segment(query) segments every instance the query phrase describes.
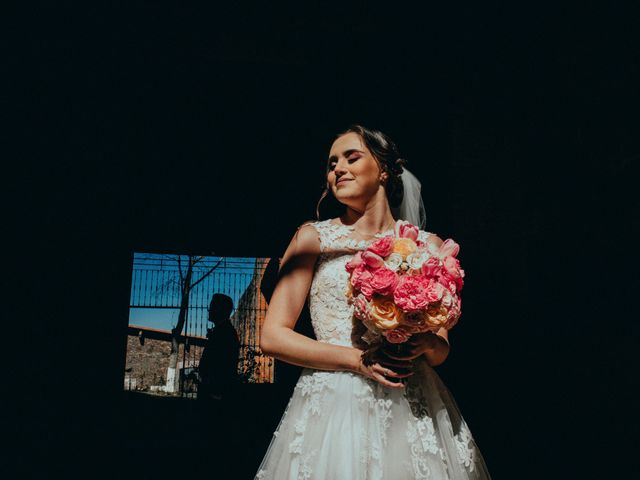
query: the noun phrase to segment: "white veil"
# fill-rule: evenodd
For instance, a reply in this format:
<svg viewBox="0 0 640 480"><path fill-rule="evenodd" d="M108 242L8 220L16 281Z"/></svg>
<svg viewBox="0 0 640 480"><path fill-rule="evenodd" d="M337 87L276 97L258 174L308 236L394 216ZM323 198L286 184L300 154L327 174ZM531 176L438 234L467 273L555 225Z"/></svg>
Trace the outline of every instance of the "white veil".
<svg viewBox="0 0 640 480"><path fill-rule="evenodd" d="M396 215L396 219L406 220L407 221L423 230L426 224L426 213L421 193L421 182L404 166L401 178L403 183L404 191L403 200L399 207L393 210Z"/></svg>

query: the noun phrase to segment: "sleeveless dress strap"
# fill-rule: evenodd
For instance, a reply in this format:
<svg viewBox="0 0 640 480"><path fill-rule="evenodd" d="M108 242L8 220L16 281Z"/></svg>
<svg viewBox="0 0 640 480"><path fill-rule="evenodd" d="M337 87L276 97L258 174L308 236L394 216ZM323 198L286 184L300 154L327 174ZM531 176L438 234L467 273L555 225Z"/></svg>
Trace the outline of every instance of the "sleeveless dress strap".
<svg viewBox="0 0 640 480"><path fill-rule="evenodd" d="M325 252L331 249L331 248L339 238L347 236L351 231L345 226L334 224L328 219L326 220L309 223L315 228L318 233L320 244L320 248L321 252Z"/></svg>

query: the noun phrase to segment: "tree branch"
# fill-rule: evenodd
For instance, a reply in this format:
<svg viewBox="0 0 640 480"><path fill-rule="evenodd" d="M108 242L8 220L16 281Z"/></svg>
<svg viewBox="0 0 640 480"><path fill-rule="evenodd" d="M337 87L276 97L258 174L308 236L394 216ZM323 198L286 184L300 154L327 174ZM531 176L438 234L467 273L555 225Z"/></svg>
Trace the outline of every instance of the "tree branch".
<svg viewBox="0 0 640 480"><path fill-rule="evenodd" d="M181 288L184 288L184 277L182 272L181 261L181 255L179 254L178 253L177 258L178 270L180 278L180 284Z"/></svg>
<svg viewBox="0 0 640 480"><path fill-rule="evenodd" d="M197 282L192 283L192 288L196 285L202 281L207 277L215 270L216 270L222 261L223 260L218 260L218 262L206 273L196 281Z"/></svg>

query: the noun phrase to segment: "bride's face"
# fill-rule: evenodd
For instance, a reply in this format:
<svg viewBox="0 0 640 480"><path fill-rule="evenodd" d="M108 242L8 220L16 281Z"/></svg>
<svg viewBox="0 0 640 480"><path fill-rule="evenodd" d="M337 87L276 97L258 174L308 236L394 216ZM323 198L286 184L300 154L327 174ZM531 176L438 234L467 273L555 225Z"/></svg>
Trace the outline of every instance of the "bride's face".
<svg viewBox="0 0 640 480"><path fill-rule="evenodd" d="M329 155L327 181L336 199L343 204L351 206L357 206L365 203L381 189L381 170L378 163L366 146L358 134L351 132L336 139L332 145Z"/></svg>

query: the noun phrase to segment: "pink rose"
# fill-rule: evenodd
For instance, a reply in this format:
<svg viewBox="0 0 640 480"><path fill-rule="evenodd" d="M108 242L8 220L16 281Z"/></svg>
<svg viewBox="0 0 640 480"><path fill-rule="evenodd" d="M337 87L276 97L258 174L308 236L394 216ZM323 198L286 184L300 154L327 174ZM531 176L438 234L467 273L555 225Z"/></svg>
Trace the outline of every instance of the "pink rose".
<svg viewBox="0 0 640 480"><path fill-rule="evenodd" d="M378 269L384 265L384 261L382 257L370 251L366 250L362 253L362 261L372 270Z"/></svg>
<svg viewBox="0 0 640 480"><path fill-rule="evenodd" d="M426 277L436 277L439 275L441 268L439 259L436 257L431 257L422 264L422 274Z"/></svg>
<svg viewBox="0 0 640 480"><path fill-rule="evenodd" d="M460 263L458 259L450 256L444 259L444 269L446 273L450 280L454 282L456 286L456 290L461 290L464 284L463 280L465 273L460 267Z"/></svg>
<svg viewBox="0 0 640 480"><path fill-rule="evenodd" d="M465 274L464 270L460 269L461 275L456 281L457 287L459 292L463 287L464 285L464 281L463 279L465 275Z"/></svg>
<svg viewBox="0 0 640 480"><path fill-rule="evenodd" d="M367 250L383 258L387 257L393 251L394 237L392 236L385 236L375 242L369 246Z"/></svg>
<svg viewBox="0 0 640 480"><path fill-rule="evenodd" d="M369 300L370 300L375 292L368 281L363 281L360 286L360 290L365 297Z"/></svg>
<svg viewBox="0 0 640 480"><path fill-rule="evenodd" d="M373 272L373 276L370 282L371 286L375 292L384 295L392 296L396 285L397 285L399 277L395 272L387 268L383 267L378 269Z"/></svg>
<svg viewBox="0 0 640 480"><path fill-rule="evenodd" d="M400 278L393 293L393 297L396 304L404 311L409 312L424 309L429 303L426 295L424 283L425 279L419 275L403 275Z"/></svg>
<svg viewBox="0 0 640 480"><path fill-rule="evenodd" d="M351 282L352 286L364 294L367 299L371 299L374 292L370 284L373 277L372 273L367 269L365 264L363 263L357 267L353 270L351 277Z"/></svg>
<svg viewBox="0 0 640 480"><path fill-rule="evenodd" d="M363 294L359 294L356 298L354 302L354 313L357 318L365 322L370 321L370 314L369 316L370 307L369 303L366 298Z"/></svg>
<svg viewBox="0 0 640 480"><path fill-rule="evenodd" d="M442 243L439 250L441 259L448 256L456 257L459 251L459 246L454 240L449 238Z"/></svg>
<svg viewBox="0 0 640 480"><path fill-rule="evenodd" d="M460 268L460 263L458 259L452 256L448 256L444 258L443 263L444 268L451 277L455 279L461 277Z"/></svg>
<svg viewBox="0 0 640 480"><path fill-rule="evenodd" d="M395 230L397 238L409 238L414 241L416 241L418 237L419 232L419 228L407 221L402 220L397 222Z"/></svg>
<svg viewBox="0 0 640 480"><path fill-rule="evenodd" d="M360 289L362 283L370 281L372 276L371 272L367 269L365 264L363 263L355 268L351 274L351 278L350 280L353 287L357 289Z"/></svg>
<svg viewBox="0 0 640 480"><path fill-rule="evenodd" d="M357 267L362 263L362 251L358 251L354 256L346 265L346 270L350 273Z"/></svg>
<svg viewBox="0 0 640 480"><path fill-rule="evenodd" d="M445 290L444 286L436 280L432 278L428 282L426 288L426 296L429 303L433 303L441 300L444 294Z"/></svg>
<svg viewBox="0 0 640 480"><path fill-rule="evenodd" d="M395 344L402 343L406 342L411 336L411 332L406 327L400 326L393 329L384 331L383 334L386 338L388 342Z"/></svg>
<svg viewBox="0 0 640 480"><path fill-rule="evenodd" d="M457 293L458 289L457 282L453 278L449 276L447 272L443 270L437 278L437 281L443 286L449 290L453 294Z"/></svg>

